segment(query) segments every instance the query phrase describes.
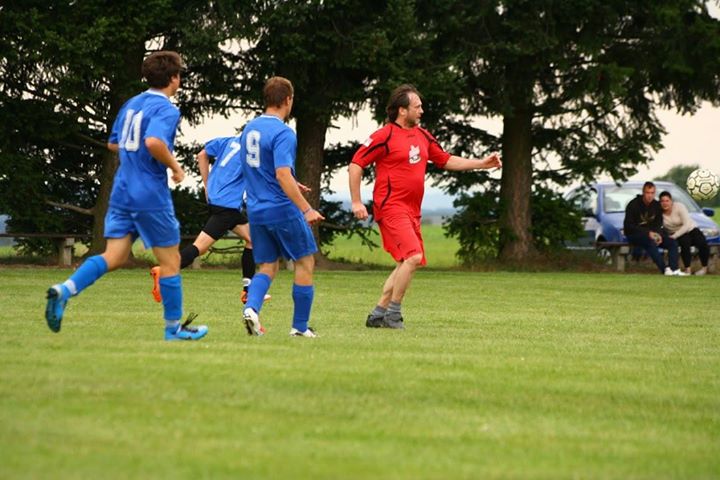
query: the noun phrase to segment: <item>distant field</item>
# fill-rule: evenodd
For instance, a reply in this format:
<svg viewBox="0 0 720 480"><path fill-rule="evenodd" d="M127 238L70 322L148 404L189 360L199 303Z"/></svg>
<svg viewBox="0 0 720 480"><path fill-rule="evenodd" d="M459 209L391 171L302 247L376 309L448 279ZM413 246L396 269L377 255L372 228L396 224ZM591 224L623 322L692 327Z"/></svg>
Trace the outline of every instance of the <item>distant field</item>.
<svg viewBox="0 0 720 480"><path fill-rule="evenodd" d="M249 339L240 324L238 271L230 269L184 272L186 310L197 311L211 329L206 340L191 345L162 342L161 307L149 298L149 277L142 269L114 272L71 301L61 333L51 334L42 319L46 286L69 275L69 269L0 267L0 301L4 334L0 374L0 478L244 478L291 479L717 478L720 474L720 327L717 277L668 278L657 275L518 273L419 272L404 305L406 331L368 330L362 325L388 271L319 272L312 322L322 337L312 340L287 337L291 317L290 274L281 272L262 315L269 334Z"/></svg>
<svg viewBox="0 0 720 480"><path fill-rule="evenodd" d="M379 246L371 251L361 243L357 236L350 239L344 238L338 238L331 247L326 249L329 253L329 258L335 260L342 260L353 263L387 266L394 266L395 262L391 257L382 247L382 242L379 233L372 237ZM445 237L443 228L439 225L422 225L422 231L429 268L453 268L459 265L456 255L459 245L456 239Z"/></svg>
<svg viewBox="0 0 720 480"><path fill-rule="evenodd" d="M367 265L394 267L395 262L383 248L379 233L376 229L376 234L371 237L379 246L371 250L362 244L358 237L347 238L343 237L336 238L332 246L323 247L323 251L327 253L330 260ZM453 268L460 264L455 256L459 243L453 238L445 238L442 226L436 225L422 226L423 237L426 249L426 253L429 268ZM213 253L206 256L206 262L211 265L216 264L224 264L235 261L239 263L240 253L229 255ZM225 247L239 244L239 241L224 240L215 244L220 247Z"/></svg>
<svg viewBox="0 0 720 480"><path fill-rule="evenodd" d="M323 247L324 251L328 252L330 260L345 261L367 265L390 266L394 265L392 258L383 250L379 234L372 236L379 247L372 250L361 244L360 240L356 237L349 239L343 237L337 238L332 246ZM453 238L445 238L443 228L438 225L429 225L422 228L429 268L452 268L457 266L458 262L455 254L458 248L458 242ZM202 260L206 265L222 265L235 264L239 265L240 261L241 249L234 253L223 253L219 252L206 254ZM151 252L145 250L140 240L134 244L134 250L135 257L153 262ZM16 252L10 247L0 247L0 262L4 259L8 261L16 258ZM221 248L242 245L241 241L229 240L221 240L215 244ZM76 244L75 255L79 256L85 253L86 249L82 244Z"/></svg>

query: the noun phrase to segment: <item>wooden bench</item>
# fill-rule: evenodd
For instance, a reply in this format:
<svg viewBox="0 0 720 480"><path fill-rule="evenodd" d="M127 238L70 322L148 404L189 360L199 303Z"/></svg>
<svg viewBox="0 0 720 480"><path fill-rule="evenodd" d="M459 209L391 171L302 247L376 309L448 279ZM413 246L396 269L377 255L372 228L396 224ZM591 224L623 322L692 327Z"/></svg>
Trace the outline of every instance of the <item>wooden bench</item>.
<svg viewBox="0 0 720 480"><path fill-rule="evenodd" d="M617 271L624 272L626 267L627 260L627 256L630 252L631 248L628 242L596 242L596 247L599 253L603 249L607 250L610 254L610 261L613 266L615 266Z"/></svg>
<svg viewBox="0 0 720 480"><path fill-rule="evenodd" d="M57 257L57 265L63 267L70 267L72 263L74 245L78 241L91 239L90 234L68 233L0 233L0 238L8 238L12 239L21 238L33 238L54 240L58 254ZM181 235L181 241L191 241L195 239L197 235ZM200 268L200 256L193 263L192 268ZM225 236L221 239L231 239L240 240L238 236ZM218 249L211 247L211 252L221 252L227 249Z"/></svg>
<svg viewBox="0 0 720 480"><path fill-rule="evenodd" d="M596 242L596 247L598 250L605 249L609 251L611 264L615 267L617 271L624 272L627 264L627 257L634 247L627 242ZM710 252L710 256L708 264L708 271L712 273L716 271L716 262L720 254L720 245L709 245Z"/></svg>
<svg viewBox="0 0 720 480"><path fill-rule="evenodd" d="M29 238L48 239L54 241L58 252L57 261L58 266L69 267L72 261L73 245L80 240L89 239L90 235L86 234L72 233L13 233L0 233L0 238Z"/></svg>

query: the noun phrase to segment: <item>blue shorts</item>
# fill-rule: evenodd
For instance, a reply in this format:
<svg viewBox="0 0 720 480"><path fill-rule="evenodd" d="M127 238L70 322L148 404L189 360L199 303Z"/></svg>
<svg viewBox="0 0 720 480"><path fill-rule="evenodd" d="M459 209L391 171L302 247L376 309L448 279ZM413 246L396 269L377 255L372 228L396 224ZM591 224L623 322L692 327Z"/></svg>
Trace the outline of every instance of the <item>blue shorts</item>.
<svg viewBox="0 0 720 480"><path fill-rule="evenodd" d="M140 236L146 248L159 247L167 247L179 244L180 238L179 223L175 217L174 212L170 210L134 212L110 207L105 218L105 238L122 238L129 234L132 236L133 243Z"/></svg>
<svg viewBox="0 0 720 480"><path fill-rule="evenodd" d="M253 248L253 256L256 263L272 263L283 257L294 261L317 252L317 246L311 229L303 217L298 216L278 223L260 225L250 224L250 232Z"/></svg>

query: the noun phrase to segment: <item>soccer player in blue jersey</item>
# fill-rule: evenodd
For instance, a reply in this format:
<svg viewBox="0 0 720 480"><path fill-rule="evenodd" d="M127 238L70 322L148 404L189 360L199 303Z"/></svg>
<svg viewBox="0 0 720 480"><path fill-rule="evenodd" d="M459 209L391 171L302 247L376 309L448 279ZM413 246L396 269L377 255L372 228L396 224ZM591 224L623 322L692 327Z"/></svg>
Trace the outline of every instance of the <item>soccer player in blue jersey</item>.
<svg viewBox="0 0 720 480"><path fill-rule="evenodd" d="M314 294L313 280L314 260L313 254L318 251L310 226L325 219L323 215L312 208L301 192L302 188L294 178L294 170L297 144L296 135L286 123L293 106L293 87L290 81L282 77L271 77L266 83L263 90L265 113L249 122L242 133L240 155L246 184L248 217L251 225L251 234L258 271L249 288L248 299L243 316L249 335L260 335L264 333L259 317L264 297L279 269L279 259L283 257L294 261L294 282L292 293L295 308L290 336L311 337L317 336L308 325Z"/></svg>
<svg viewBox="0 0 720 480"><path fill-rule="evenodd" d="M165 325L164 340L198 340L208 332L207 326L189 327L190 318L182 325L182 287L180 274L179 235L179 225L176 219L167 180L167 168L171 169L173 182L180 183L186 175L173 155L174 140L181 113L168 99L179 90L181 73L184 69L180 55L171 51L160 51L147 56L142 65L142 74L151 88L127 101L120 110L113 126L108 143L108 149L119 154L119 167L115 176L105 223L106 249L102 254L88 258L65 282L51 286L47 293L46 320L53 333L60 330L66 304L70 297L77 295L106 273L119 267L128 259L133 241L140 235L147 248L151 248L160 265L160 285L163 301Z"/></svg>
<svg viewBox="0 0 720 480"><path fill-rule="evenodd" d="M202 230L191 245L187 246L181 250L181 270L192 264L195 258L206 253L213 244L231 230L244 240L245 246L242 257L243 283L242 304L247 302L247 291L256 268L253 257L250 230L246 213L243 209L244 205L245 184L242 174L239 154L240 148L240 136L235 137L218 137L207 142L197 156L198 165L205 191L210 216ZM153 280L152 294L156 301L160 302L162 297L159 286L159 267L152 267L151 272ZM266 295L266 301L270 295Z"/></svg>

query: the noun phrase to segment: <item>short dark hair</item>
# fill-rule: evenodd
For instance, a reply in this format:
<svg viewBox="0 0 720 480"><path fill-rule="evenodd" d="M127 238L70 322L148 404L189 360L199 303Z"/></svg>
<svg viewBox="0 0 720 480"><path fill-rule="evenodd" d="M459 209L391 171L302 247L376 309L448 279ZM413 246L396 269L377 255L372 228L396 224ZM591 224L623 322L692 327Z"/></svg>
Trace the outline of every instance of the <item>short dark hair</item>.
<svg viewBox="0 0 720 480"><path fill-rule="evenodd" d="M143 62L141 72L150 87L159 89L167 87L170 84L172 77L179 75L186 68L181 57L177 52L171 51L157 51L148 56Z"/></svg>
<svg viewBox="0 0 720 480"><path fill-rule="evenodd" d="M265 84L263 90L263 96L265 107L280 107L288 97L293 97L294 91L292 83L286 78L279 76L275 76L268 79Z"/></svg>
<svg viewBox="0 0 720 480"><path fill-rule="evenodd" d="M399 108L408 108L410 103L409 96L410 93L415 93L418 97L422 98L416 87L411 84L403 84L393 90L388 100L386 111L387 116L390 122L395 122L398 116Z"/></svg>
<svg viewBox="0 0 720 480"><path fill-rule="evenodd" d="M671 199L673 198L670 192L666 191L662 191L659 196L659 198L667 197Z"/></svg>
<svg viewBox="0 0 720 480"><path fill-rule="evenodd" d="M650 181L646 181L643 186L642 191L643 189L643 193L647 188L655 188L655 184L654 183Z"/></svg>

